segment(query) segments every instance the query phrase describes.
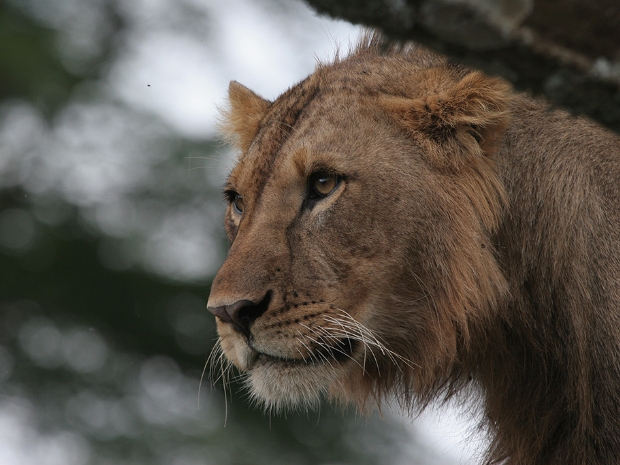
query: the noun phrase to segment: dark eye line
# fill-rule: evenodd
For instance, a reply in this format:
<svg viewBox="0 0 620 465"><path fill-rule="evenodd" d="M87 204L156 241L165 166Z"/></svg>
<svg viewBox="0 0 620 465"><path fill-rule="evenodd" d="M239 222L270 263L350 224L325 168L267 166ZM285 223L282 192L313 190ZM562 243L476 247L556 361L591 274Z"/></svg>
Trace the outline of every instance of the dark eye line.
<svg viewBox="0 0 620 465"><path fill-rule="evenodd" d="M229 202L229 203L233 201L236 197L239 194L233 189L225 189L223 193L225 201Z"/></svg>
<svg viewBox="0 0 620 465"><path fill-rule="evenodd" d="M322 164L313 164L310 171L311 174L308 177L308 179L318 176L329 176L340 177L340 178L344 177L338 170Z"/></svg>

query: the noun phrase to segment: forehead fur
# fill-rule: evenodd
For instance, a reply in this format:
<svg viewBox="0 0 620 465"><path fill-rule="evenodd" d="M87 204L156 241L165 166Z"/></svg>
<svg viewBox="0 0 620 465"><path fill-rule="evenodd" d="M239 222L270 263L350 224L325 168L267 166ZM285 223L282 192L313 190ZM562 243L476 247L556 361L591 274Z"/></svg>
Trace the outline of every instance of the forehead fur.
<svg viewBox="0 0 620 465"><path fill-rule="evenodd" d="M462 66L448 63L444 58L431 52L422 46L410 43L402 44L388 42L380 33L366 33L354 48L344 59L337 56L331 63L320 63L316 70L324 75L322 91L347 89L363 95L393 95L411 97L422 94L429 90L435 90L437 83L458 80L470 71ZM425 77L418 74L424 70L434 70L434 73L428 73Z"/></svg>
<svg viewBox="0 0 620 465"><path fill-rule="evenodd" d="M243 102L245 107L262 108L260 114L248 115L252 122L251 136L245 145L239 161L230 178L231 185L247 176L251 177L255 198L259 197L280 155L283 145L294 132L301 121L313 115L321 117L334 112L333 103L344 98L353 105L356 100L363 99L367 105L369 99L375 102L373 106L387 108L380 103L390 97L409 102L434 96L439 98L472 71L464 67L448 63L445 59L420 46L412 44L399 45L387 42L379 33L369 33L364 36L353 50L344 58L337 57L329 63L319 63L314 73L306 79L288 90L274 102L248 104ZM247 99L261 98L248 91ZM401 113L400 108L391 101L389 108L396 108ZM231 100L237 98L231 92ZM243 116L236 115L237 120ZM422 108L426 107L422 100Z"/></svg>
<svg viewBox="0 0 620 465"><path fill-rule="evenodd" d="M274 166L276 160L280 154L280 149L291 133L302 116L303 111L315 96L319 88L319 75L315 73L305 80L291 88L282 95L267 109L260 122L258 132L249 146L247 151L243 153L237 165L231 174L229 182L234 184L242 181L243 173L250 173L254 190L252 197L258 198Z"/></svg>

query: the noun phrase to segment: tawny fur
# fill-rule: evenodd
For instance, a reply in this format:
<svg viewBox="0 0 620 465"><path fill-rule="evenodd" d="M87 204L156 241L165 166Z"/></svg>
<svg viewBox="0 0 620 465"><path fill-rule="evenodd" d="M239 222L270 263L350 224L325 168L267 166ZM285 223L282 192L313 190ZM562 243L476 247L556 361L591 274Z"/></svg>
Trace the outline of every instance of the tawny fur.
<svg viewBox="0 0 620 465"><path fill-rule="evenodd" d="M417 46L386 46L378 35L367 36L349 57L319 66L313 75L270 103L236 83L231 84L226 133L233 134L242 153L228 181L229 197L243 195L243 213L229 206L225 220L232 250L213 283L209 306L216 313L239 301L268 302L266 308L247 306L247 334L237 325L217 319L223 353L247 374L252 396L270 408L284 408L314 404L324 395L365 406L395 396L416 406L463 391L480 394L492 441L486 460L495 464L620 464L620 138L582 118L573 117L525 95L513 93L505 82L453 64ZM335 176L341 182L328 197L309 202L310 182L316 173Z"/></svg>

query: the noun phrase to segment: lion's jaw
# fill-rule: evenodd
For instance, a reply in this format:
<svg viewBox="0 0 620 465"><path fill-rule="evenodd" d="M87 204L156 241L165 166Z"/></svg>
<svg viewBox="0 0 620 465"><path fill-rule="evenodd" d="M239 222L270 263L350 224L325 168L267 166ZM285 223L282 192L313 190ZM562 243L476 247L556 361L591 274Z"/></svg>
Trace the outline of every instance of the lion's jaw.
<svg viewBox="0 0 620 465"><path fill-rule="evenodd" d="M238 368L247 373L245 381L253 401L270 411L276 412L284 410L311 409L317 407L319 400L338 388L339 379L345 377L350 368L347 363L340 363L335 360L322 360L303 358L299 355L295 358L283 358L278 355L270 355L252 348L247 340L242 335L226 333L228 328L220 325L219 330L223 342L227 347L225 352L229 358ZM272 352L277 352L279 348L275 347Z"/></svg>

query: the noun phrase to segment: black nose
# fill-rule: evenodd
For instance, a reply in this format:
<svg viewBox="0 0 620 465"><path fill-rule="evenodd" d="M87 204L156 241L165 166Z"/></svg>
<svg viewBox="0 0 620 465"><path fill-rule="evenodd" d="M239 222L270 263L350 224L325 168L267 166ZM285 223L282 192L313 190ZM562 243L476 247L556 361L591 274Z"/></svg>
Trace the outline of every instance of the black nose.
<svg viewBox="0 0 620 465"><path fill-rule="evenodd" d="M208 307L208 310L222 321L231 324L235 330L240 332L248 338L251 336L250 329L251 324L267 310L271 297L271 292L268 292L262 300L257 303L249 300L240 300L230 305L215 307Z"/></svg>

